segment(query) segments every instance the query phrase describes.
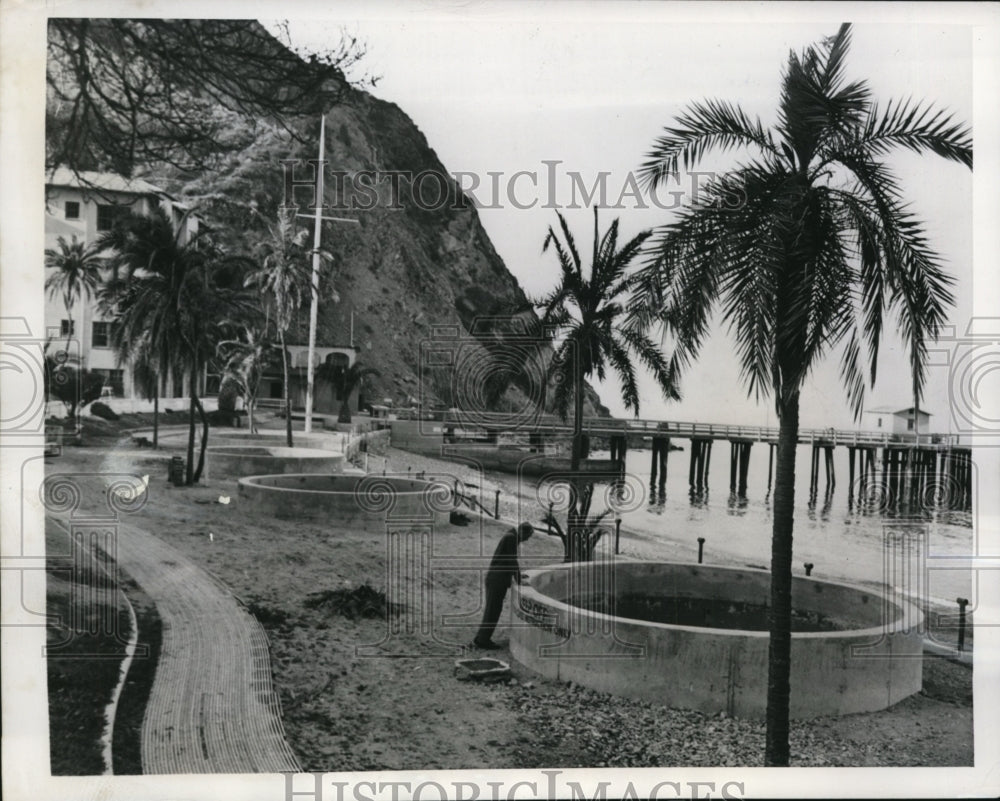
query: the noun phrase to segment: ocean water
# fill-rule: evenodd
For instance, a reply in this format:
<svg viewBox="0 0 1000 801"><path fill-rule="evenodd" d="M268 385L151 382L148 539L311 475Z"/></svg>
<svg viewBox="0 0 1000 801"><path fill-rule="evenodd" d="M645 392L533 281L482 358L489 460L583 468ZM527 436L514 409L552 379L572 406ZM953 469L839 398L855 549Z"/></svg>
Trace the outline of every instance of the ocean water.
<svg viewBox="0 0 1000 801"><path fill-rule="evenodd" d="M842 447L834 450L835 485L828 495L825 468L821 459L816 499L809 498L811 446L801 445L797 451L793 559L793 572L805 575L804 563L813 563L813 577L883 586L903 595L957 608L956 597L969 598L975 608L976 582L970 567L954 563L975 554L974 513L968 508L948 508L948 485L932 487L916 506L896 508L875 485L863 491L856 475L853 501L849 503L848 450ZM704 539L704 562L769 567L773 498L768 486L768 446L756 443L750 453L745 498L730 492L730 450L727 441L714 443L707 479L707 492L693 493L689 485L689 443L683 439L684 450L669 452L665 490L650 486L650 451L630 450L627 455L625 488L618 494L605 484L598 484L590 514L612 508L603 523L610 528L600 547L613 549L614 519L621 518L621 554L626 557L685 561L697 559L699 537ZM484 497L491 509L496 488L501 491L501 513L504 518L539 520L550 502L557 514L565 496L557 481L524 479L498 472L474 473L456 464L447 470L467 481L471 493ZM608 452L592 452L592 458L609 458Z"/></svg>

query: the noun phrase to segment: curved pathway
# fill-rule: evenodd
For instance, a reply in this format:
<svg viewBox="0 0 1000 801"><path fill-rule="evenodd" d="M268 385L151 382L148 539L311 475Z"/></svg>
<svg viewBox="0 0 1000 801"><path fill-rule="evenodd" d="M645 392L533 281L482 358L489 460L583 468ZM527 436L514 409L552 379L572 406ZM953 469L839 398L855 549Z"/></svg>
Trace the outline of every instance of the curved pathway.
<svg viewBox="0 0 1000 801"><path fill-rule="evenodd" d="M302 770L283 733L278 698L273 687L267 639L259 623L235 599L228 589L178 550L147 531L119 522L116 560L121 569L130 575L154 601L163 624L161 652L141 729L143 774L202 773L239 773L297 771Z"/></svg>

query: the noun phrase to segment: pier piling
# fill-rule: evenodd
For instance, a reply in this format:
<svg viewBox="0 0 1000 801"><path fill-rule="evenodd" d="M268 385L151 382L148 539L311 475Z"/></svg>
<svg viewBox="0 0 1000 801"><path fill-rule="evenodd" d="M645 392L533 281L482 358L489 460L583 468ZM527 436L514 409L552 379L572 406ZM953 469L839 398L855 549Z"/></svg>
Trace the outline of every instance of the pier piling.
<svg viewBox="0 0 1000 801"><path fill-rule="evenodd" d="M712 440L701 438L697 439L693 438L690 440L691 448L689 472L689 484L692 489L701 490L707 488L707 477L710 464Z"/></svg>

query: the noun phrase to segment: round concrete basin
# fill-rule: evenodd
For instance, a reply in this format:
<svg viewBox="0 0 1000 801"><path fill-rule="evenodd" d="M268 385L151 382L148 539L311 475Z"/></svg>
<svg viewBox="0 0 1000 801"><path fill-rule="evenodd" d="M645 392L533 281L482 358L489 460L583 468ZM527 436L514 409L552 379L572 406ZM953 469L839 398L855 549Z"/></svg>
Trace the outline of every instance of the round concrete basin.
<svg viewBox="0 0 1000 801"><path fill-rule="evenodd" d="M206 471L208 476L215 479L224 478L238 478L252 475L294 473L338 473L343 469L345 461L343 454L338 452L313 448L296 448L280 447L262 444L234 445L209 446L206 451Z"/></svg>
<svg viewBox="0 0 1000 801"><path fill-rule="evenodd" d="M764 718L767 696L769 572L760 570L703 565L617 561L561 565L529 572L529 581L515 596L511 651L516 660L545 676L574 682L602 691L675 707L752 718ZM801 718L881 710L919 691L922 683L922 614L902 600L863 588L797 576L792 587L793 623L791 650L791 716Z"/></svg>
<svg viewBox="0 0 1000 801"><path fill-rule="evenodd" d="M449 513L454 506L451 487L444 483L378 475L325 475L300 473L281 475L258 475L238 479L240 500L264 514L286 519L322 519L334 524L385 532L387 526L401 529L408 525L422 525L447 522Z"/></svg>
<svg viewBox="0 0 1000 801"><path fill-rule="evenodd" d="M282 430L268 430L252 434L247 430L224 428L213 428L210 433L209 446L231 446L238 447L247 446L286 447L286 433ZM336 449L338 443L342 442L342 438L335 432L305 434L299 430L293 434L293 446L298 449L303 448L312 449L331 450L331 445ZM188 433L186 428L161 431L159 437L161 447L185 448L187 443ZM152 432L138 432L148 439L152 439Z"/></svg>

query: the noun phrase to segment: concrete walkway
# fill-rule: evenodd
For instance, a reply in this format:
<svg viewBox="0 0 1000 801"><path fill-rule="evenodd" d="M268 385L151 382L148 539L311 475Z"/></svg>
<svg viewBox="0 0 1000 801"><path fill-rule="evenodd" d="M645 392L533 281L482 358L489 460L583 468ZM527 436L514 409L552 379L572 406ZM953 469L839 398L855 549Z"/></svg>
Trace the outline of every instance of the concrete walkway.
<svg viewBox="0 0 1000 801"><path fill-rule="evenodd" d="M135 526L119 523L117 562L153 600L163 623L161 652L142 727L142 768L144 774L204 773L242 773L296 771L302 770L284 735L277 696L272 683L268 644L262 626L237 602L227 588L168 543ZM57 517L64 529L67 521Z"/></svg>

